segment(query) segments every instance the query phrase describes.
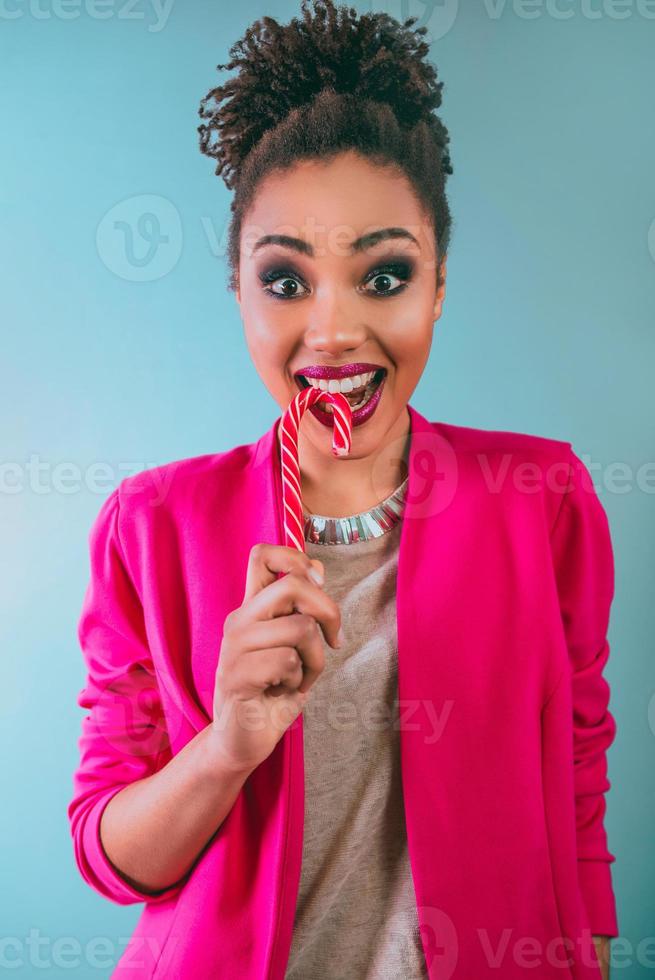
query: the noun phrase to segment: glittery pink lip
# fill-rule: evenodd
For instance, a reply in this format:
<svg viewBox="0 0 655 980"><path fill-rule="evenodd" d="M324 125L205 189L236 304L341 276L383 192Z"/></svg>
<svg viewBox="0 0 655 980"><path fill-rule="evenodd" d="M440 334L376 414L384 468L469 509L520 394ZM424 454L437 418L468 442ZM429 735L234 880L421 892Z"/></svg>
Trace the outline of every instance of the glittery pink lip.
<svg viewBox="0 0 655 980"><path fill-rule="evenodd" d="M326 380L335 379L341 379L346 377L364 374L370 372L387 371L381 365L372 363L362 362L358 362L339 366L325 366L317 365L307 366L295 372L296 380L300 374L305 378L322 379Z"/></svg>
<svg viewBox="0 0 655 980"><path fill-rule="evenodd" d="M374 413L380 401L382 392L386 379L386 372L385 372L373 395L367 403L361 408L352 412L352 424L353 428L362 424L368 420ZM315 404L309 410L316 419L329 428L333 428L333 413L329 413L322 410Z"/></svg>

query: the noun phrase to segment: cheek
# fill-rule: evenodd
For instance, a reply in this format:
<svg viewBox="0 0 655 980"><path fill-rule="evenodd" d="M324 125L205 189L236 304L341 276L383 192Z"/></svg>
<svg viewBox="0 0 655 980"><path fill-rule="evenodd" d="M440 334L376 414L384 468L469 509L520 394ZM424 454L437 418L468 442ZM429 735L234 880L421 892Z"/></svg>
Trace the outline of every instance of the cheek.
<svg viewBox="0 0 655 980"><path fill-rule="evenodd" d="M413 316L411 311L395 322L388 339L390 354L398 365L407 371L420 370L429 353L432 341L434 325L432 320L426 318L425 308L421 307Z"/></svg>
<svg viewBox="0 0 655 980"><path fill-rule="evenodd" d="M246 331L246 343L253 363L260 377L270 392L275 393L288 392L289 386L288 370L292 351L291 347L270 322L261 320L254 322L250 322Z"/></svg>

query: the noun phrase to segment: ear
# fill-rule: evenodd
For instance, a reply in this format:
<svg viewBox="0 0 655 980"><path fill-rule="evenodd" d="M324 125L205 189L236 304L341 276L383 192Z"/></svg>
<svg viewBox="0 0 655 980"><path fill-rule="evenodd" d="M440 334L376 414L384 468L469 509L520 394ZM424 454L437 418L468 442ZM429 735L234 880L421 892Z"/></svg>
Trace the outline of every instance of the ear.
<svg viewBox="0 0 655 980"><path fill-rule="evenodd" d="M441 316L443 303L445 297L446 277L446 271L447 257L444 257L441 263L440 270L440 282L439 287L435 295L434 312L434 320L436 321Z"/></svg>

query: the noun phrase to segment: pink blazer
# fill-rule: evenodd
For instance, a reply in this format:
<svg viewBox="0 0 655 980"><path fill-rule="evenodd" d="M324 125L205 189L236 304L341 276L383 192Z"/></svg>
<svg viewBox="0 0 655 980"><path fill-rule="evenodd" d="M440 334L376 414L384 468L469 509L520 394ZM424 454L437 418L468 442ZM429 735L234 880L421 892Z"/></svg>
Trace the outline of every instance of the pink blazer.
<svg viewBox="0 0 655 980"><path fill-rule="evenodd" d="M606 515L586 468L568 442L509 431L492 431L429 421L410 406L409 494L400 539L397 604L401 761L409 854L429 978L600 980L591 935L619 935L604 821L608 749L616 733L603 671L610 651L606 636L614 586L613 553ZM158 770L209 722L224 619L242 601L249 550L257 542L283 543L277 420L257 442L174 462L126 478L105 500L90 532L90 578L79 623L79 638L89 676L76 702L85 710L69 815L76 862L83 879L103 897L120 904L146 903L112 977L283 980L292 936L302 851L304 774L302 714L289 729L269 757L252 773L226 819L185 878L152 897L130 886L106 858L97 832L103 808L119 789Z"/></svg>

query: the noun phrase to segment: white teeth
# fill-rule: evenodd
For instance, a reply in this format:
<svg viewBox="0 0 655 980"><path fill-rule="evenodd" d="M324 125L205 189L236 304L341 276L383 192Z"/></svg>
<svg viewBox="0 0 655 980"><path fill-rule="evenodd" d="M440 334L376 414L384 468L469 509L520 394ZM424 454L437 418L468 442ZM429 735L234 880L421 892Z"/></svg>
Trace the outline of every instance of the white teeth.
<svg viewBox="0 0 655 980"><path fill-rule="evenodd" d="M339 392L346 394L355 391L360 388L364 389L374 377L375 372L368 372L368 373L349 377L341 379L323 379L305 378L306 381L315 388L332 393Z"/></svg>
<svg viewBox="0 0 655 980"><path fill-rule="evenodd" d="M362 408L373 396L376 386L370 382L359 389L358 396L354 400L351 395L349 399L350 407L353 412ZM332 406L321 403L319 403L319 409L329 413L333 412Z"/></svg>

